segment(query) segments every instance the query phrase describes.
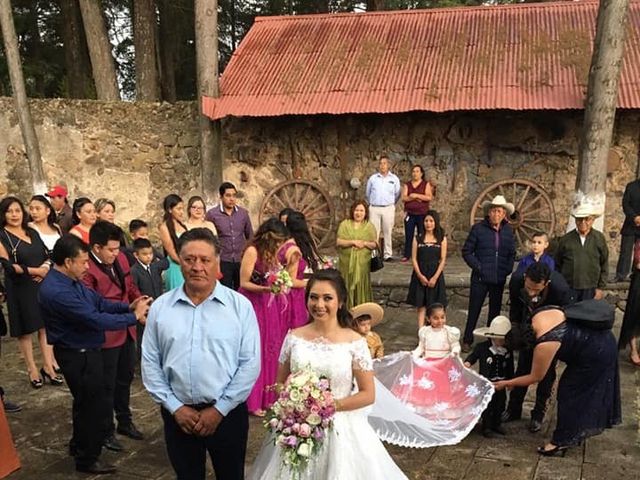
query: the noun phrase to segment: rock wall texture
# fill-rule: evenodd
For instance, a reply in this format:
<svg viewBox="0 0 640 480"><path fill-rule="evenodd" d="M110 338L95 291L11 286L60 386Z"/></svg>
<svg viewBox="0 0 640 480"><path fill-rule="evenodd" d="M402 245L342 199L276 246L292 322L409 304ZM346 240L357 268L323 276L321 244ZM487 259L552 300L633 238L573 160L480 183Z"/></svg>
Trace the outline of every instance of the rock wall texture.
<svg viewBox="0 0 640 480"><path fill-rule="evenodd" d="M199 139L197 129L197 111L192 103L163 104L58 100L36 100L29 102L40 144L48 186L60 183L67 184L71 198L87 196L95 200L100 197L112 198L117 206L117 222L126 225L130 219L139 217L158 222L161 216L161 201L168 193L177 192L183 195L198 191L200 183ZM27 201L33 193L17 117L11 98L0 98L0 178L0 196L14 194Z"/></svg>
<svg viewBox="0 0 640 480"><path fill-rule="evenodd" d="M450 251L457 252L468 231L470 209L482 190L496 181L520 177L538 183L549 193L557 218L554 234L562 234L566 229L577 167L578 140L583 112L493 112L442 114L417 113L386 115L362 115L226 119L223 124L224 178L237 185L242 204L250 210L254 223L258 222L260 206L267 195L278 183L294 178L310 180L326 192L335 208L334 230L353 200L363 195L367 177L376 170L379 154L387 153L400 180L408 180L412 163L421 164L438 187L434 208L440 212L451 242ZM37 100L30 103L44 160L45 173L49 184L66 183L72 196L109 197L117 203L117 220L123 224L135 217L146 218L157 224L161 216L161 199L173 191L185 197L201 191L196 106L192 103L165 104L56 100ZM618 234L622 220L621 199L625 184L636 177L640 129L640 112L620 112L617 119L607 181L607 213L604 229L614 256L619 244ZM0 197L12 192L27 200L31 194L30 177L12 99L0 97L0 183ZM403 240L402 209L398 206L394 242L398 254ZM359 190L349 186L353 177L361 183Z"/></svg>

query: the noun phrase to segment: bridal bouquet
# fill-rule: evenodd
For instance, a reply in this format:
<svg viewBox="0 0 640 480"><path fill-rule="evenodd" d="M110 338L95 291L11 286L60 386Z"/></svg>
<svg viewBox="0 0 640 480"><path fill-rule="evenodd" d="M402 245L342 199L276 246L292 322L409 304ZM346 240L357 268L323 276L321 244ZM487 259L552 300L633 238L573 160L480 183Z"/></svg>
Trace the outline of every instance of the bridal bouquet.
<svg viewBox="0 0 640 480"><path fill-rule="evenodd" d="M284 467L289 468L294 478L298 477L306 467L309 461L319 450L329 430L332 426L335 407L328 378L314 372L309 366L290 375L280 391L276 401L268 412L265 421L265 427L273 432L276 445L281 449Z"/></svg>
<svg viewBox="0 0 640 480"><path fill-rule="evenodd" d="M287 294L293 286L293 281L288 271L282 266L280 269L268 272L265 277L267 285L271 288L271 293L275 295L282 294Z"/></svg>

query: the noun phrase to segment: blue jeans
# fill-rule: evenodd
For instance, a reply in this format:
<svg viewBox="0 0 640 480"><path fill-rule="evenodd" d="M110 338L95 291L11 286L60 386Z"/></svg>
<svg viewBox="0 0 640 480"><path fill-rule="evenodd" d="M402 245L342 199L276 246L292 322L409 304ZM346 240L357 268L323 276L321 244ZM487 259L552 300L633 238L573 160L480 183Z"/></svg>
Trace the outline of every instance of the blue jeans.
<svg viewBox="0 0 640 480"><path fill-rule="evenodd" d="M419 238L424 232L424 221L425 215L420 215L406 214L404 221L405 234L404 258L411 258L412 242L415 236L415 232L417 227L417 234Z"/></svg>

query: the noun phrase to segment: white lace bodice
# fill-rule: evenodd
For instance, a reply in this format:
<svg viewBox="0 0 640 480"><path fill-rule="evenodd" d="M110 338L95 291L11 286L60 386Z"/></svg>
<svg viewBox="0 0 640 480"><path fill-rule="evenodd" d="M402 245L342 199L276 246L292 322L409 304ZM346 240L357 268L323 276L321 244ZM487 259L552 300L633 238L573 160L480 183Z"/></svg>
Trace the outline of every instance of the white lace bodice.
<svg viewBox="0 0 640 480"><path fill-rule="evenodd" d="M419 345L413 352L414 357L419 358L443 358L447 356L451 353L459 354L461 350L459 341L460 335L460 330L455 327L445 326L439 329L434 329L430 326L423 326L419 331Z"/></svg>
<svg viewBox="0 0 640 480"><path fill-rule="evenodd" d="M306 340L289 332L285 338L279 359L280 363L290 362L290 368L293 373L309 364L318 374L328 376L332 392L337 400L351 395L353 388L353 370L373 371L372 359L365 339L361 338L351 342L333 343L322 337L312 340Z"/></svg>

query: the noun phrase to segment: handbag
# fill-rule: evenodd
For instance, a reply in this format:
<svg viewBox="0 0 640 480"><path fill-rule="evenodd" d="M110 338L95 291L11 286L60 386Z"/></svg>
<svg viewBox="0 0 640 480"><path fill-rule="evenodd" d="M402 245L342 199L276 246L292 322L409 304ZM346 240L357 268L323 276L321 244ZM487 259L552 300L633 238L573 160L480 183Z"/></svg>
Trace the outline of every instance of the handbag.
<svg viewBox="0 0 640 480"><path fill-rule="evenodd" d="M375 272L381 270L384 266L384 262L381 253L377 247L371 251L370 270L371 272Z"/></svg>

